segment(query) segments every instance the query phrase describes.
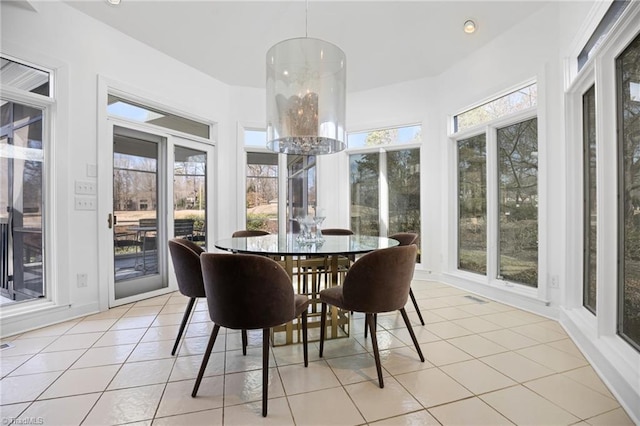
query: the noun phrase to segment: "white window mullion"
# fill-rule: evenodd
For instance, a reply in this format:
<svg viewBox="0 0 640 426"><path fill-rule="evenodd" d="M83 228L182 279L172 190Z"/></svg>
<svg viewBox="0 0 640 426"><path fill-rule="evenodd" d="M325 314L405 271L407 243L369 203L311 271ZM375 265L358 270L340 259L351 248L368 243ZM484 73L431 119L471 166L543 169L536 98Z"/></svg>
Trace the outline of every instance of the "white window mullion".
<svg viewBox="0 0 640 426"><path fill-rule="evenodd" d="M494 127L488 127L486 131L486 164L487 174L486 178L487 210L487 279L489 283L495 282L498 276L499 230L499 225L498 174L498 164L497 129Z"/></svg>
<svg viewBox="0 0 640 426"><path fill-rule="evenodd" d="M382 149L379 154L379 227L380 225L379 234L381 236L388 236L389 218L389 194L387 168L387 152Z"/></svg>

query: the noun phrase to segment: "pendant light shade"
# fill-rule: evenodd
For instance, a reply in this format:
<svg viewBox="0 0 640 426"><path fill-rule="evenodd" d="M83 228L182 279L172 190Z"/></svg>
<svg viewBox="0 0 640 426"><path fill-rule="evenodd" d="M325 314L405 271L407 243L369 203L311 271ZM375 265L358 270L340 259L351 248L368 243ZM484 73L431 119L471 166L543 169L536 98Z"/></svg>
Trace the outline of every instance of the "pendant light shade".
<svg viewBox="0 0 640 426"><path fill-rule="evenodd" d="M267 75L266 86L267 148L278 153L304 155L322 155L342 151L345 147L346 73L346 58L344 52L336 46L323 40L305 37L285 40L271 47L267 53L266 62Z"/></svg>

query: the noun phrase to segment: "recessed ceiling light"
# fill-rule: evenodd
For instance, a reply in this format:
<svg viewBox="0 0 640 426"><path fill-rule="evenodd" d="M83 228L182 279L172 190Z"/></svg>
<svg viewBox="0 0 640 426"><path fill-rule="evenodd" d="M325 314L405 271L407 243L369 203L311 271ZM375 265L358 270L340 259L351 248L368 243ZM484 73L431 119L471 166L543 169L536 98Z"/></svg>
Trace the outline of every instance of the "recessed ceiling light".
<svg viewBox="0 0 640 426"><path fill-rule="evenodd" d="M122 0L106 0L109 4L114 5L119 5L121 1Z"/></svg>
<svg viewBox="0 0 640 426"><path fill-rule="evenodd" d="M476 29L476 25L474 21L472 20L466 20L463 27L465 33L469 34L474 33Z"/></svg>

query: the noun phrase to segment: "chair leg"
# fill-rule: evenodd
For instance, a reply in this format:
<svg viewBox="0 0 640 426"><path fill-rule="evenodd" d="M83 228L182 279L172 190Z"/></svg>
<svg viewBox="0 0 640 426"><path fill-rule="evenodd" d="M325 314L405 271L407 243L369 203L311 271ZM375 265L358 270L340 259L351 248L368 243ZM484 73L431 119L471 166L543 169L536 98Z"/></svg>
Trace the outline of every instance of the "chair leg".
<svg viewBox="0 0 640 426"><path fill-rule="evenodd" d="M196 397L197 393L209 360L214 344L220 328L220 326L214 323L214 327L211 334L201 365L194 387L191 396Z"/></svg>
<svg viewBox="0 0 640 426"><path fill-rule="evenodd" d="M269 378L269 349L270 329L266 327L263 331L263 384L262 382L263 389L262 412L262 416L265 417L267 416L268 386Z"/></svg>
<svg viewBox="0 0 640 426"><path fill-rule="evenodd" d="M421 312L419 308L416 300L411 288L410 289L409 294L421 323L424 327L425 324Z"/></svg>
<svg viewBox="0 0 640 426"><path fill-rule="evenodd" d="M301 316L303 332L303 344L304 362L304 366L308 368L308 333L307 314L307 310L303 311Z"/></svg>
<svg viewBox="0 0 640 426"><path fill-rule="evenodd" d="M377 331L377 313L375 313L371 315L375 316L374 317L374 322L375 328ZM364 338L367 338L367 329L368 331L366 320L365 321Z"/></svg>
<svg viewBox="0 0 640 426"><path fill-rule="evenodd" d="M425 362L425 360L419 345L412 327L408 317L405 309L403 307L400 311L404 320L406 326L409 332L415 347L417 351L422 362Z"/></svg>
<svg viewBox="0 0 640 426"><path fill-rule="evenodd" d="M247 330L243 329L242 331L241 329L242 343L242 351L244 356L246 356L247 351L248 339L247 334Z"/></svg>
<svg viewBox="0 0 640 426"><path fill-rule="evenodd" d="M374 314L366 314L366 322L370 328L371 340L373 348L377 372L379 383L380 388L384 388L384 385L378 347L376 331L374 321Z"/></svg>
<svg viewBox="0 0 640 426"><path fill-rule="evenodd" d="M180 340L184 331L190 315L196 300L196 298L190 298L181 323L176 340L171 353L172 357L176 353Z"/></svg>
<svg viewBox="0 0 640 426"><path fill-rule="evenodd" d="M323 351L325 335L326 321L327 308L327 304L323 302L322 305L321 310L320 333L319 353L319 357L322 358L323 356Z"/></svg>

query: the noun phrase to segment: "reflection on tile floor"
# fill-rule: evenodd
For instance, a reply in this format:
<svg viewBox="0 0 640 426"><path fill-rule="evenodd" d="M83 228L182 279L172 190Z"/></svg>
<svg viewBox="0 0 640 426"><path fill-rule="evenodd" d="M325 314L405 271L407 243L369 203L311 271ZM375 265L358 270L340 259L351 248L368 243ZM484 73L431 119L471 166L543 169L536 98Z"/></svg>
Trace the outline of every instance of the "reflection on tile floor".
<svg viewBox="0 0 640 426"><path fill-rule="evenodd" d="M319 359L317 343L310 343L310 366L304 369L301 345L272 347L269 392L269 416L261 418L261 332L250 332L247 357L242 356L240 333L222 329L196 399L189 396L211 331L204 301L198 302L177 357L169 355L187 299L177 293L153 298L90 316L3 339L14 346L0 352L0 400L3 424L13 424L78 425L126 424L145 425L368 425L437 425L560 424L624 425L633 423L557 322L479 297L467 298L464 291L439 283L415 280L413 287L427 325L420 326L411 302L406 306L426 360L421 364L398 312L379 316L378 325L385 389L379 388L369 339L363 337L363 315L354 315L350 337L325 342L325 358Z"/></svg>

